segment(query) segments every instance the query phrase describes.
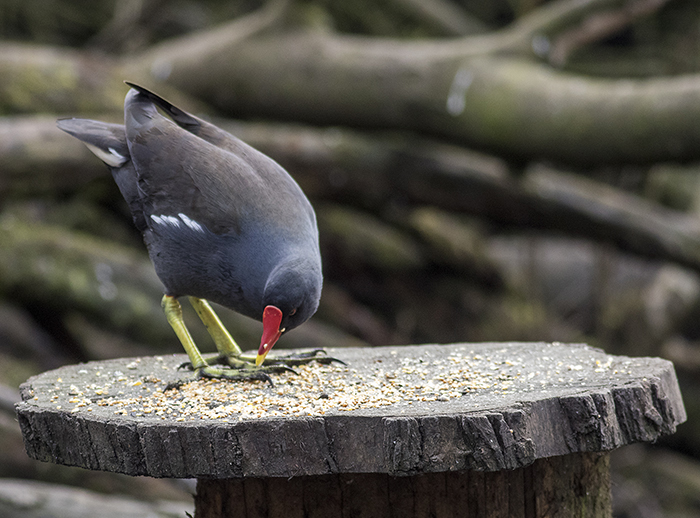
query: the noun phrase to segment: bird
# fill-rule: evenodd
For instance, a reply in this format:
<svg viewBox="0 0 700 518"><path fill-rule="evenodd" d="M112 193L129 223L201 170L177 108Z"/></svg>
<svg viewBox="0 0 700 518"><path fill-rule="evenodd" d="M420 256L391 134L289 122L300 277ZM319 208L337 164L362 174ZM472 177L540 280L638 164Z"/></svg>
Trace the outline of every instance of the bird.
<svg viewBox="0 0 700 518"><path fill-rule="evenodd" d="M280 336L307 321L318 309L323 280L318 230L314 209L298 184L277 162L215 125L186 112L144 87L125 80L130 89L124 101L124 125L79 118L58 119L57 127L82 141L109 169L130 210L134 224L141 233L156 272L164 287L164 294L161 302L165 315L189 358L188 366L199 377L238 380L270 380L269 373L291 370L289 366L319 360L325 363L332 361L321 349L284 357L265 359ZM263 331L256 357L244 354L212 309L212 302L263 322ZM187 297L216 344L218 355L213 359L206 360L194 342L182 316L181 297Z"/></svg>

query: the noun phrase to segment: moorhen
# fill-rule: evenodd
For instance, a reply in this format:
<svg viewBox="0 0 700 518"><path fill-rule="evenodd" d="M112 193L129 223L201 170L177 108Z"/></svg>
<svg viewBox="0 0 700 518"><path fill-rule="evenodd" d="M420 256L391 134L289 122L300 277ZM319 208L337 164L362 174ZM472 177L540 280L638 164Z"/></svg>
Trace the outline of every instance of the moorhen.
<svg viewBox="0 0 700 518"><path fill-rule="evenodd" d="M191 367L199 377L270 380L267 373L290 369L284 363L297 365L315 359L332 360L317 351L278 359L263 366L264 359L282 333L301 325L314 314L319 304L322 286L321 261L315 212L300 187L279 164L227 132L180 109L143 87L127 82L131 89L125 98L125 125L82 119L62 119L57 122L59 128L84 142L90 150L108 166L131 212L135 225L142 234L157 274L166 289L162 304L166 316L188 355ZM256 358L244 355L214 312L208 300L263 322L263 334ZM216 363L226 363L227 367L217 367L203 358L185 325L179 300L180 296L187 296L215 342L219 353ZM162 116L157 107L170 117Z"/></svg>

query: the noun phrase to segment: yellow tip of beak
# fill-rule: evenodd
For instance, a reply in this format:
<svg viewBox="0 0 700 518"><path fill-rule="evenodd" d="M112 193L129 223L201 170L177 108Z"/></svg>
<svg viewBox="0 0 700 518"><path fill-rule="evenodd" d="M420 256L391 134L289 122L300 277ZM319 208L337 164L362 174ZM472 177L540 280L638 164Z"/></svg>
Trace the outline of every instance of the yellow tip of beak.
<svg viewBox="0 0 700 518"><path fill-rule="evenodd" d="M267 353L263 354L258 354L256 358L255 363L256 366L260 366L264 361L264 360L267 355Z"/></svg>

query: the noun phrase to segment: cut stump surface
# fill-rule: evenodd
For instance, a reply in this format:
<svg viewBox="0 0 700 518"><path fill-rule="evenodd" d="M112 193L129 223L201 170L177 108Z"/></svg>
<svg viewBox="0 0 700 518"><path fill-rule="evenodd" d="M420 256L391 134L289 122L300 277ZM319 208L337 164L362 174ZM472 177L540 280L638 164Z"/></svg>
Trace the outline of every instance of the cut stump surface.
<svg viewBox="0 0 700 518"><path fill-rule="evenodd" d="M190 478L289 477L351 473L374 473L398 476L468 470L490 472L523 468L540 459L577 453L605 452L633 442L650 442L672 432L686 417L673 365L664 359L612 356L589 346L551 343L486 343L327 350L348 364L298 366L298 374L273 375L274 387L264 383L197 380L166 391L167 384L193 376L177 367L187 358L183 355L121 359L67 366L31 378L21 388L23 401L16 408L28 453L32 458L91 469L157 477Z"/></svg>

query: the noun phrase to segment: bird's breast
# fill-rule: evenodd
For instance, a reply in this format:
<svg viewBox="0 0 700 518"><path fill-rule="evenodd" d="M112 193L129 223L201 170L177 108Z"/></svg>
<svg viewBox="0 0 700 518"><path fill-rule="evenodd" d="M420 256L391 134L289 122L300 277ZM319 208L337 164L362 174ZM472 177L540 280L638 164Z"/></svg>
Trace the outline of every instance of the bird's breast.
<svg viewBox="0 0 700 518"><path fill-rule="evenodd" d="M169 294L176 296L191 295L212 301L246 315L256 318L261 310L263 293L270 273L278 263L286 247L279 239L258 229L247 227L237 233L217 234L210 231L206 226L184 213L174 215L150 215L149 229L144 235L151 259L158 275Z"/></svg>

